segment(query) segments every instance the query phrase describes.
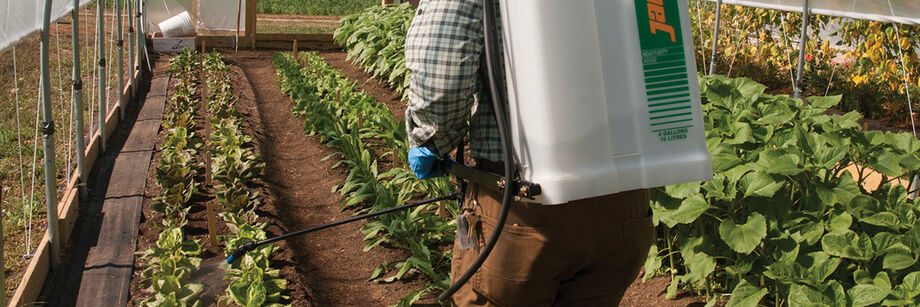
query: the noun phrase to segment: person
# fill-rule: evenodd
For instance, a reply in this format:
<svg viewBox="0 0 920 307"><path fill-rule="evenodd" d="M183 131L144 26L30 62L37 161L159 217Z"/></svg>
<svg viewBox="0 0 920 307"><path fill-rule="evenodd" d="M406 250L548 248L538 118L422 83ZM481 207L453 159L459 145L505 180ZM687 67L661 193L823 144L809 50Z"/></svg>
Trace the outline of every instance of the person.
<svg viewBox="0 0 920 307"><path fill-rule="evenodd" d="M648 190L636 190L580 200L560 205L546 205L516 201L512 205L502 234L490 256L474 276L452 298L458 306L616 306L638 274L653 241L653 230ZM482 94L486 89L478 71L485 68L481 0L422 0L407 34L405 49L406 66L411 72L406 123L410 147L409 164L420 179L444 175L438 165L469 133L470 155L476 162L476 167L503 175L502 149L491 102ZM470 184L462 210L468 214L463 218L476 230L468 233L478 242L478 248L462 248L454 243L451 277L457 279L471 265L494 228L501 206L501 193Z"/></svg>

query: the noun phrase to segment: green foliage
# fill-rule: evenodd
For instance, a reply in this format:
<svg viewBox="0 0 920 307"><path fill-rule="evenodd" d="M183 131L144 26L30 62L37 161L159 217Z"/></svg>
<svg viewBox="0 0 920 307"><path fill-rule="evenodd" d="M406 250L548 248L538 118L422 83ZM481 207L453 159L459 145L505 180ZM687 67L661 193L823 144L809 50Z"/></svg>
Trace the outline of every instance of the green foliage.
<svg viewBox="0 0 920 307"><path fill-rule="evenodd" d="M283 293L286 288L287 281L280 277L280 270L270 268L270 255L278 248L274 245L268 244L259 247L243 255L241 259L229 265L224 265L227 272L225 279L230 281L226 291L227 295L221 299L233 302L241 306L283 306L280 302L288 298ZM230 229L236 234L232 236L222 236L226 243L225 250L227 254L232 253L236 248L245 243L266 239L266 234L263 228L266 224L255 224L252 211L248 211L242 216L229 212L222 214Z"/></svg>
<svg viewBox="0 0 920 307"><path fill-rule="evenodd" d="M204 285L190 282L190 275L200 267L201 259L197 257L203 251L198 241L186 241L181 227L187 223L186 217L190 209L189 204L191 198L198 190L199 183L195 181L200 165L196 162L194 157L203 142L190 131L195 127L194 116L197 111L197 80L195 76L198 68L194 52L185 50L170 61L170 71L176 78L174 93L167 101L169 111L162 124L167 131L166 137L161 146L161 154L155 176L158 185L161 189L161 194L153 205L153 209L163 214L163 228L154 247L138 254L145 264L141 274L140 286L147 291L152 292L151 296L141 302L142 306L201 306L197 298L204 289Z"/></svg>
<svg viewBox="0 0 920 307"><path fill-rule="evenodd" d="M408 3L398 5L378 6L372 7L360 13L346 16L334 33L335 41L346 48L350 61L359 66L364 67L365 71L389 83L406 97L411 74L405 64L405 39L416 8Z"/></svg>
<svg viewBox="0 0 920 307"><path fill-rule="evenodd" d="M338 16L355 13L372 6L379 5L381 1L373 0L260 0L257 4L258 14L279 14L302 15L323 15Z"/></svg>
<svg viewBox="0 0 920 307"><path fill-rule="evenodd" d="M906 98L909 89L915 110L920 99L920 84L916 78L920 73L920 59L916 47L920 41L920 26L878 22L811 14L809 24L809 36L805 47L804 80L803 88L806 95L843 94L842 100L836 107L844 111L858 111L866 117L888 121L892 124L902 124L910 120ZM798 37L803 25L800 13L723 4L720 30L716 73L732 76L747 76L767 85L773 90L785 90L792 94L792 78L798 62ZM690 1L689 6L697 57L701 72L707 72L715 26L715 3L707 1ZM905 82L905 72L909 82Z"/></svg>
<svg viewBox="0 0 920 307"><path fill-rule="evenodd" d="M224 207L221 215L234 235L220 236L225 245L225 250L228 255L243 243L267 239L264 229L266 223L257 223L258 217L254 211L259 201L257 192L250 186L253 180L259 176L265 165L255 150L252 137L243 133L241 127L243 119L236 109L231 84L231 70L223 61L223 55L219 53L205 54L203 62L208 88L208 111L212 130L208 144L211 161L211 173L216 183L216 200ZM280 277L280 270L271 268L270 255L277 249L275 245L267 244L247 253L239 260L230 265L224 265L227 272L224 278L230 281L226 293L222 300L242 306L284 306L280 303L289 298L282 293L286 290L287 281Z"/></svg>
<svg viewBox="0 0 920 307"><path fill-rule="evenodd" d="M203 143L191 130L195 128L194 116L197 112L197 81L195 72L198 68L194 52L185 50L171 60L169 70L176 78L174 93L167 101L169 111L163 122L163 126L167 131L166 138L161 147L161 157L156 168L156 181L161 190L161 195L156 198L157 202L153 204L153 209L165 215L162 224L168 227L180 227L186 224L186 216L190 209L187 205L194 194L198 192L199 183L195 180L201 165L193 158Z"/></svg>
<svg viewBox="0 0 920 307"><path fill-rule="evenodd" d="M292 113L305 119L304 130L306 134L318 134L326 145L338 151L326 158L339 158L334 167L344 167L348 175L344 181L333 189L344 195L343 208L352 208L360 212L377 211L397 206L417 197L445 195L452 189L445 178L430 180L418 180L407 167L406 153L408 149L404 122L396 120L388 108L360 90L358 85L333 68L314 52L301 54L300 60L286 53L277 53L274 58L282 91L291 96L295 104ZM445 249L454 239L453 228L447 219L433 211L438 205L426 205L410 210L383 215L365 225L361 230L365 235L365 251L383 245L407 250L410 254L407 259L378 265L370 278L379 282L395 282L420 273L428 277L428 284L407 294L399 304L407 306L427 293L446 288L449 284L450 252ZM392 167L386 172L380 172L379 167L384 159L391 161ZM448 203L444 215L456 214L456 204Z"/></svg>
<svg viewBox="0 0 920 307"><path fill-rule="evenodd" d="M662 235L652 249L646 267L649 275L665 266L673 275L671 294L678 284L697 289L705 289L708 295L732 292L728 306L754 306L761 304L804 306L899 306L920 304L920 292L916 286L920 270L920 208L897 179L908 181L917 173L919 141L910 135L861 130L855 112L839 115L826 115L825 111L839 102L840 97L810 97L807 101L763 94L764 86L745 78L731 79L719 76L707 76L700 79L708 149L712 155L714 176L711 181L681 184L652 190L654 219ZM882 173L882 184L870 193L864 184L870 169ZM855 167L856 174L851 174L846 167Z"/></svg>
<svg viewBox="0 0 920 307"><path fill-rule="evenodd" d="M140 286L146 290L153 292L153 296L141 302L145 306L201 306L197 298L204 288L203 284L190 283L190 276L200 265L201 259L196 257L201 253L202 249L198 241L188 241L184 240L181 228L176 227L165 230L160 234L155 247L139 253L141 260L148 264L141 273Z"/></svg>
<svg viewBox="0 0 920 307"><path fill-rule="evenodd" d="M205 54L203 65L205 70L208 88L208 112L211 116L210 123L212 130L208 144L211 157L211 173L214 180L218 182L215 186L216 190L216 198L226 211L239 212L259 202L258 193L249 187L253 179L259 176L264 166L260 156L255 152L251 137L243 133L241 128L242 118L234 105L235 99L232 92L231 81L231 72L229 68L223 61L223 55L218 53Z"/></svg>

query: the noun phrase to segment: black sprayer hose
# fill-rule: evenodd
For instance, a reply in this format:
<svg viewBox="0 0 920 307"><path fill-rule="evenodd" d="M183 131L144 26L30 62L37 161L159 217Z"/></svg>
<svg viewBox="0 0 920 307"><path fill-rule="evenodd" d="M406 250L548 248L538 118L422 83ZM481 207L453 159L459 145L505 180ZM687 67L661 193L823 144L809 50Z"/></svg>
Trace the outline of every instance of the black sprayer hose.
<svg viewBox="0 0 920 307"><path fill-rule="evenodd" d="M512 200L513 169L512 149L508 133L503 103L506 103L499 90L496 67L502 63L496 63L499 59L496 52L495 11L493 0L483 0L483 27L486 63L488 75L490 92L503 152L504 168L506 187L503 191L502 205L498 219L489 239L474 262L460 278L449 288L439 295L438 300L444 302L463 286L479 269L488 257L498 240L505 224Z"/></svg>
<svg viewBox="0 0 920 307"><path fill-rule="evenodd" d="M227 259L227 264L232 263L241 258L243 254L265 244L271 243L299 235L345 224L393 212L411 208L444 200L454 199L460 194L456 190L446 195L400 206L352 217L342 220L297 231L285 234L259 241L248 242L238 246Z"/></svg>

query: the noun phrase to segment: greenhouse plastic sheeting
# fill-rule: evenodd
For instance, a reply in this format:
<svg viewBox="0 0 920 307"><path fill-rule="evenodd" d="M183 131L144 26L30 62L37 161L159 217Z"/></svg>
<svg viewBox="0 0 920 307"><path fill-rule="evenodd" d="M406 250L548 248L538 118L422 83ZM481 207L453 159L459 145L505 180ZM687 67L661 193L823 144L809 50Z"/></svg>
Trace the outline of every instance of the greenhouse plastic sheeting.
<svg viewBox="0 0 920 307"><path fill-rule="evenodd" d="M42 26L43 9L44 1L38 0L0 0L0 7L5 9L0 10L0 50L3 50L15 44L25 37L40 30ZM73 11L73 0L52 0L52 22L66 16ZM80 6L88 4L91 0L80 0Z"/></svg>
<svg viewBox="0 0 920 307"><path fill-rule="evenodd" d="M230 30L235 31L237 26L237 8L238 2L233 0L199 0L198 3L198 26L200 29L213 30ZM241 31L245 29L245 18L246 14L245 7L246 1L244 0L240 4L239 25Z"/></svg>
<svg viewBox="0 0 920 307"><path fill-rule="evenodd" d="M198 16L192 16L197 22L198 29L213 30L236 30L237 6L237 0L198 0ZM148 32L160 32L158 25L161 22L185 11L193 13L194 4L192 0L148 0L147 8L148 20ZM240 21L240 28L245 30L245 0L241 8Z"/></svg>
<svg viewBox="0 0 920 307"><path fill-rule="evenodd" d="M809 0L810 13L830 16L843 17L865 20L872 20L884 22L893 22L905 24L920 25L920 1L915 0ZM723 4L733 4L752 7L799 12L803 10L803 0L723 0ZM716 2L715 0L706 1Z"/></svg>
<svg viewBox="0 0 920 307"><path fill-rule="evenodd" d="M147 33L160 32L158 25L161 22L185 11L192 15L193 9L193 0L147 0L147 23L148 27L144 30L148 32Z"/></svg>

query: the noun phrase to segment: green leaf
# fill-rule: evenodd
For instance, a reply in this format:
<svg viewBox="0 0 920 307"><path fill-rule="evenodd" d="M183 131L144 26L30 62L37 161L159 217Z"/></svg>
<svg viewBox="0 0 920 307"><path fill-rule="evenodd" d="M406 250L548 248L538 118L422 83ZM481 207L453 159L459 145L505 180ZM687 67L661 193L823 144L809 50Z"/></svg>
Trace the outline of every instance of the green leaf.
<svg viewBox="0 0 920 307"><path fill-rule="evenodd" d="M659 205L663 202L655 202L652 206L658 220L665 223L669 227L673 227L678 224L688 224L698 220L696 219L711 207L701 195L696 195L681 201L678 208L670 210Z"/></svg>
<svg viewBox="0 0 920 307"><path fill-rule="evenodd" d="M647 256L646 261L643 267L644 269L643 282L647 281L655 277L658 271L662 265L663 257L658 255L659 251L657 245L652 244L650 248Z"/></svg>
<svg viewBox="0 0 920 307"><path fill-rule="evenodd" d="M882 267L887 270L894 272L908 268L915 264L916 260L914 255L908 247L897 247L889 250L885 255L882 261Z"/></svg>
<svg viewBox="0 0 920 307"><path fill-rule="evenodd" d="M810 253L801 257L800 262L807 270L807 279L809 280L814 284L822 284L838 267L841 262L841 259L836 257L832 257L826 253L818 251Z"/></svg>
<svg viewBox="0 0 920 307"><path fill-rule="evenodd" d="M780 189L784 186L784 182L775 178L768 174L754 171L748 173L742 177L739 183L739 187L744 193L746 197L754 196L771 197Z"/></svg>
<svg viewBox="0 0 920 307"><path fill-rule="evenodd" d="M764 296L767 294L767 289L760 288L752 284L745 279L742 279L734 289L731 294L730 300L725 307L756 307Z"/></svg>
<svg viewBox="0 0 920 307"><path fill-rule="evenodd" d="M755 140L751 126L747 123L743 122L736 122L732 124L732 130L734 134L734 138L728 142L731 144L741 144L755 142Z"/></svg>
<svg viewBox="0 0 920 307"><path fill-rule="evenodd" d="M851 288L846 291L848 297L853 307L868 306L880 302L888 295L889 291L874 285L860 284L862 285L857 285Z"/></svg>
<svg viewBox="0 0 920 307"><path fill-rule="evenodd" d="M850 230L843 230L829 233L824 236L821 241L823 250L829 254L835 256L858 260L868 260L871 258L869 255L871 247L861 242L860 237L854 232Z"/></svg>
<svg viewBox="0 0 920 307"><path fill-rule="evenodd" d="M690 197L696 195L700 195L700 188L703 182L697 181L680 184L665 186L665 191L672 197L678 199L682 199Z"/></svg>
<svg viewBox="0 0 920 307"><path fill-rule="evenodd" d="M841 101L842 97L841 95L837 95L833 96L809 96L807 99L808 105L817 108L822 109L827 109L831 107L835 106Z"/></svg>
<svg viewBox="0 0 920 307"><path fill-rule="evenodd" d="M680 252L688 271L683 280L688 283L704 280L704 279L715 271L716 263L715 257L708 254L707 251L712 248L712 238L706 236L686 240L680 247Z"/></svg>
<svg viewBox="0 0 920 307"><path fill-rule="evenodd" d="M254 283L249 286L249 290L247 296L249 297L245 306L248 307L261 307L265 303L266 297L266 290L264 286L260 283Z"/></svg>
<svg viewBox="0 0 920 307"><path fill-rule="evenodd" d="M865 223L872 225L897 229L900 223L900 219L894 213L888 212L882 212L866 217L860 218L859 221Z"/></svg>
<svg viewBox="0 0 920 307"><path fill-rule="evenodd" d="M890 177L898 177L903 174L903 170L900 166L901 159L898 156L891 152L886 151L880 154L870 166L870 168Z"/></svg>
<svg viewBox="0 0 920 307"><path fill-rule="evenodd" d="M824 284L816 286L797 284L792 284L789 289L789 293L787 298L790 306L826 306L830 307L843 306L847 306L847 298L843 288L838 282L833 280Z"/></svg>
<svg viewBox="0 0 920 307"><path fill-rule="evenodd" d="M719 227L719 233L723 241L734 251L744 254L749 254L757 247L766 235L766 220L764 216L755 212L749 215L745 224L735 224L727 219L722 222Z"/></svg>
<svg viewBox="0 0 920 307"><path fill-rule="evenodd" d="M761 152L757 163L762 167L764 171L770 174L774 174L792 176L801 173L803 170L800 164L801 160L799 156L784 149L770 148Z"/></svg>
<svg viewBox="0 0 920 307"><path fill-rule="evenodd" d="M852 224L853 220L852 216L846 212L840 212L842 213L832 215L828 221L828 230L831 231L845 230L849 229Z"/></svg>

